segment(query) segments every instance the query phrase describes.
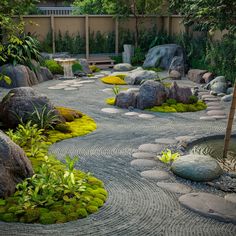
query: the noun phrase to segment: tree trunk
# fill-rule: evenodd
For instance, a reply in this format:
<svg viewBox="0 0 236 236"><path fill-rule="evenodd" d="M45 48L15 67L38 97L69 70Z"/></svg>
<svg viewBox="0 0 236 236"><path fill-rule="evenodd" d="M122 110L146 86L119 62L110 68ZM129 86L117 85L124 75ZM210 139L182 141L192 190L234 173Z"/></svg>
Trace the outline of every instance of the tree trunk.
<svg viewBox="0 0 236 236"><path fill-rule="evenodd" d="M234 117L236 108L236 79L235 81L234 88L233 97L232 101L229 115L228 120L226 132L225 136L224 143L223 158L226 158L227 156L228 149L231 135L233 122L234 121Z"/></svg>

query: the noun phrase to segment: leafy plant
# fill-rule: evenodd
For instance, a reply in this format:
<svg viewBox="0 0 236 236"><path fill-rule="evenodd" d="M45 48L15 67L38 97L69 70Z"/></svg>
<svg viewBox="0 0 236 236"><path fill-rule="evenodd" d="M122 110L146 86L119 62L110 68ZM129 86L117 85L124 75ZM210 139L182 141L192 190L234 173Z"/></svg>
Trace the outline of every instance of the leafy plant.
<svg viewBox="0 0 236 236"><path fill-rule="evenodd" d="M174 161L181 155L178 153L171 153L173 152L169 149L166 149L166 151L162 151L162 156L158 157L160 161L162 161L164 163L169 163Z"/></svg>
<svg viewBox="0 0 236 236"><path fill-rule="evenodd" d="M73 73L75 73L79 71L82 71L82 67L80 63L77 62L72 65L72 69Z"/></svg>
<svg viewBox="0 0 236 236"><path fill-rule="evenodd" d="M112 90L114 94L115 95L119 94L120 90L121 90L119 86L117 85L115 85L112 89Z"/></svg>
<svg viewBox="0 0 236 236"><path fill-rule="evenodd" d="M49 69L52 73L53 74L63 74L63 67L54 60L52 59L48 60L45 60L43 63L43 65Z"/></svg>

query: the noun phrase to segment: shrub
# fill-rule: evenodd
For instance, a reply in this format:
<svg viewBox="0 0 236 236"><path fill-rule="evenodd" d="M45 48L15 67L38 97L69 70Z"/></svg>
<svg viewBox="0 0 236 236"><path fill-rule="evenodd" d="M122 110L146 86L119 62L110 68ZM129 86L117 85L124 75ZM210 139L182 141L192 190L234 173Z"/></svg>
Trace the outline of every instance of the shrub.
<svg viewBox="0 0 236 236"><path fill-rule="evenodd" d="M82 71L82 67L80 63L77 62L72 65L72 69L73 73L78 73L78 71Z"/></svg>
<svg viewBox="0 0 236 236"><path fill-rule="evenodd" d="M189 97L189 103L192 104L197 103L198 99L198 97L193 95Z"/></svg>
<svg viewBox="0 0 236 236"><path fill-rule="evenodd" d="M166 102L168 105L172 105L175 104L173 105L177 104L177 101L174 99L170 99L172 98L168 99L167 98Z"/></svg>
<svg viewBox="0 0 236 236"><path fill-rule="evenodd" d="M63 71L63 67L54 60L52 59L48 60L45 60L43 63L43 65L49 69L52 73L53 74L61 74L65 73Z"/></svg>
<svg viewBox="0 0 236 236"><path fill-rule="evenodd" d="M78 218L84 218L88 216L88 214L85 208L80 208L76 211Z"/></svg>
<svg viewBox="0 0 236 236"><path fill-rule="evenodd" d="M164 163L169 163L174 161L181 155L178 153L171 153L173 152L169 149L165 150L167 151L162 151L162 156L159 156L158 159Z"/></svg>
<svg viewBox="0 0 236 236"><path fill-rule="evenodd" d="M108 76L101 79L101 80L103 83L117 85L126 85L127 83L123 80L118 77L114 76Z"/></svg>

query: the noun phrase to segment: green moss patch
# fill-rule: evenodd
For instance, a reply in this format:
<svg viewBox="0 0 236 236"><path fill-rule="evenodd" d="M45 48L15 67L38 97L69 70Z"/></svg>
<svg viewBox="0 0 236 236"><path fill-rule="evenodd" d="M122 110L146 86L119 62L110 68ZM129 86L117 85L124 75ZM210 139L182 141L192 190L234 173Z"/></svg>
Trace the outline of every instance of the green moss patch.
<svg viewBox="0 0 236 236"><path fill-rule="evenodd" d="M115 98L113 97L109 98L108 98L104 101L106 101L106 104L111 105L115 105Z"/></svg>
<svg viewBox="0 0 236 236"><path fill-rule="evenodd" d="M71 158L67 155L65 158L66 163L62 163L53 156L48 154L48 149L49 145L60 140L78 136L84 135L96 129L96 124L92 118L82 113L82 117L73 119L75 120L62 124L69 127L72 133L64 133L54 129L43 134L42 130L38 130L36 125L30 127L30 123L23 128L22 127L8 133L11 138L18 144L27 143L22 141L24 132L26 127L28 131L27 140L31 138L31 145L21 145L24 150L31 161L35 174L30 178L26 179L17 185L14 195L5 199L0 199L0 220L8 222L34 223L49 224L62 223L83 218L97 211L106 201L108 194L104 187L103 182L90 174L75 169L75 167L78 157ZM35 133L37 133L37 141L35 138Z"/></svg>
<svg viewBox="0 0 236 236"><path fill-rule="evenodd" d="M117 85L127 85L127 84L124 80L117 76L108 76L101 79L101 80L103 83Z"/></svg>
<svg viewBox="0 0 236 236"><path fill-rule="evenodd" d="M151 108L145 110L147 110L155 112L167 112L165 113L172 112L194 112L202 110L204 110L208 107L207 106L203 101L199 101L193 104L186 104L180 103L172 104L164 103L160 106L155 106Z"/></svg>

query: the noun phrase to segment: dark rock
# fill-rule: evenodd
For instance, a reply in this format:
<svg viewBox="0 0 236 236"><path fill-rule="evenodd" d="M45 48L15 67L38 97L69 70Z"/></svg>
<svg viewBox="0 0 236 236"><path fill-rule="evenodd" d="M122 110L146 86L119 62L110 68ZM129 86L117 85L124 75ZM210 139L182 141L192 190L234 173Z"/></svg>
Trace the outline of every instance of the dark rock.
<svg viewBox="0 0 236 236"><path fill-rule="evenodd" d="M159 83L161 82L154 81L148 80L150 81L146 81L145 83L141 85L139 94L137 96L137 107L138 109L142 109L151 108L151 107L160 105L166 100L167 96L167 91L163 84Z"/></svg>
<svg viewBox="0 0 236 236"><path fill-rule="evenodd" d="M173 82L173 83L170 88L169 91L168 99L169 98L170 98L174 99L179 102L187 104L188 102L189 104L189 97L193 95L191 89L192 88L186 87L179 87L176 82Z"/></svg>
<svg viewBox="0 0 236 236"><path fill-rule="evenodd" d="M187 74L188 79L196 83L205 83L205 80L203 79L203 75L208 72L206 70L194 69L190 69L188 72L188 76Z"/></svg>
<svg viewBox="0 0 236 236"><path fill-rule="evenodd" d="M195 181L209 181L217 178L222 174L222 170L217 161L211 157L209 156L191 154L189 155L182 156L172 163L171 170L177 175L181 177Z"/></svg>
<svg viewBox="0 0 236 236"><path fill-rule="evenodd" d="M149 68L152 67L160 67L167 70L170 69L171 63L173 68L173 70L175 65L179 67L180 63L181 65L181 60L182 58L182 63L181 68L185 68L185 57L183 49L181 46L174 44L166 44L164 45L155 46L149 50L143 65L143 67ZM179 59L172 63L174 57L179 57Z"/></svg>
<svg viewBox="0 0 236 236"><path fill-rule="evenodd" d="M135 107L136 105L136 96L137 96L135 92L121 91L123 92L121 92L116 96L115 105L119 107L124 108Z"/></svg>
<svg viewBox="0 0 236 236"><path fill-rule="evenodd" d="M8 94L3 98L1 103L0 104L0 118L3 122L6 127L13 128L17 126L20 122L19 117L21 118L23 122L27 122L30 118L35 109L35 106L39 111L42 110L46 105L47 109L46 113L50 110L54 112L51 114L59 115L59 114L46 96L41 95L35 92L32 88L28 87L20 87L22 88L17 88L10 90ZM64 121L62 117L59 118L63 121Z"/></svg>
<svg viewBox="0 0 236 236"><path fill-rule="evenodd" d="M0 198L5 198L11 195L15 192L15 188L17 184L24 180L24 179L32 176L33 174L33 169L31 164L29 160L22 149L17 145L6 135L2 132L0 130Z"/></svg>
<svg viewBox="0 0 236 236"><path fill-rule="evenodd" d="M85 59L80 59L78 60L80 64L82 67L82 71L87 74L91 74L92 72L89 67L88 61Z"/></svg>

